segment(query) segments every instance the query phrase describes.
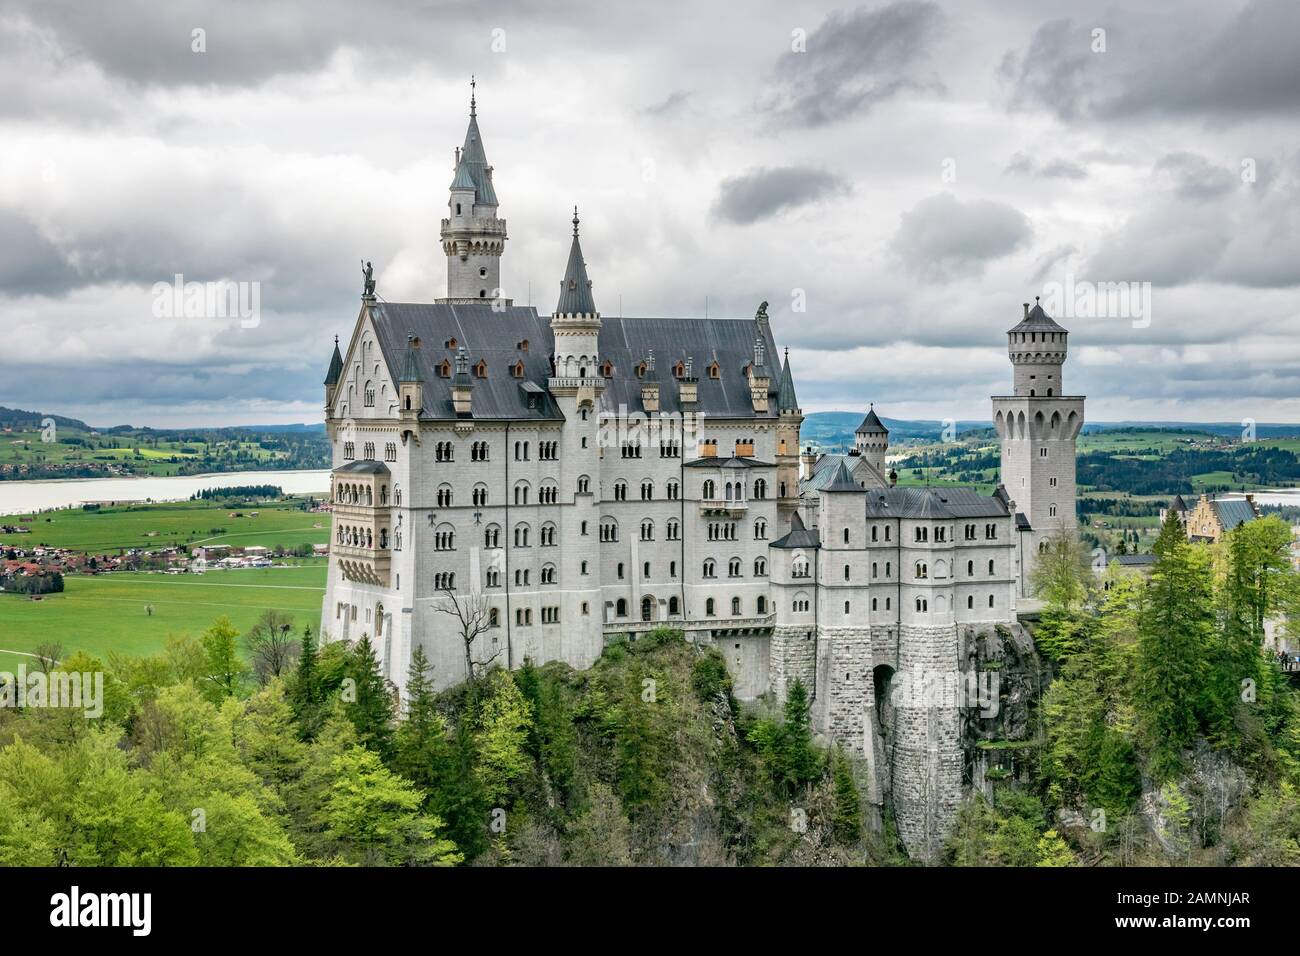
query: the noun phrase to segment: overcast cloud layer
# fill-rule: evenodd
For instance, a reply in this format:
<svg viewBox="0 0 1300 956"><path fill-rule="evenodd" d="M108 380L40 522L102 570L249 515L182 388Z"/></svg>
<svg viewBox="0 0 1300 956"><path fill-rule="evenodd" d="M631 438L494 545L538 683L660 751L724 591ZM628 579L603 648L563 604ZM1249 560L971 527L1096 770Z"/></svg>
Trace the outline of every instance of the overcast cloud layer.
<svg viewBox="0 0 1300 956"><path fill-rule="evenodd" d="M819 5L786 2L625 4L504 2L481 11L454 2L253 2L9 0L0 11L0 197L0 404L72 414L98 424L219 424L319 421L322 379L334 335L349 336L358 311L361 257L374 261L379 293L390 301L427 301L444 293L445 265L436 234L467 116L469 74L477 74L480 124L510 237L502 268L507 294L549 313L566 255L572 206L578 204L597 305L607 314L686 316L751 314L766 299L780 346L789 346L804 411L875 407L889 417L981 419L1010 381L1004 334L1033 296L1094 283L1150 283L1150 310L1136 317L1115 310L1059 316L1072 333L1067 389L1089 395L1089 419L1300 421L1300 6L1291 0L1176 0L1112 5L1045 0ZM153 287L174 278L260 282L261 321L156 316Z"/></svg>

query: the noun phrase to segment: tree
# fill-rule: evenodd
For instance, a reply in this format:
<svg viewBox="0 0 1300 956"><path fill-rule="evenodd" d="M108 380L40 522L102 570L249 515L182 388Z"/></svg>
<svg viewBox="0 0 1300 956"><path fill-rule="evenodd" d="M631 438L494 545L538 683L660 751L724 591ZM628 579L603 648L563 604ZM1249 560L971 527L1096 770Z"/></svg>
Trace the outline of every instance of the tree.
<svg viewBox="0 0 1300 956"><path fill-rule="evenodd" d="M1188 544L1178 515L1171 510L1153 550L1157 556L1138 621L1139 630L1136 703L1142 733L1155 779L1164 781L1181 767L1180 750L1189 746L1205 724L1211 707L1209 662L1214 634L1214 611L1209 551Z"/></svg>
<svg viewBox="0 0 1300 956"><path fill-rule="evenodd" d="M841 749L837 747L832 754L831 762L835 799L835 807L833 819L833 831L837 840L845 844L852 844L858 841L861 835L862 819L859 791L853 775L852 765Z"/></svg>
<svg viewBox="0 0 1300 956"><path fill-rule="evenodd" d="M526 772L530 764L525 748L532 726L532 707L520 692L510 672L500 671L493 675L490 686L490 695L481 703L478 714L476 742L479 755L477 774L486 797L490 801L500 806L509 794L511 784Z"/></svg>
<svg viewBox="0 0 1300 956"><path fill-rule="evenodd" d="M393 692L390 684L382 675L368 635L364 635L349 655L345 674L354 682L351 688L354 700L344 699L344 711L355 726L360 743L386 759L391 756L393 711Z"/></svg>
<svg viewBox="0 0 1300 956"><path fill-rule="evenodd" d="M349 861L364 865L376 864L449 866L462 862L463 856L452 842L441 837L442 821L419 811L424 795L402 778L386 769L377 755L361 747L353 747L333 758L330 767L333 779L326 792L318 816L330 848Z"/></svg>
<svg viewBox="0 0 1300 956"><path fill-rule="evenodd" d="M212 701L237 695L248 671L239 655L237 641L239 633L227 616L222 615L199 637L204 656L204 667L205 693Z"/></svg>
<svg viewBox="0 0 1300 956"><path fill-rule="evenodd" d="M471 685L475 682L479 674L501 655L499 648L484 660L474 660L474 645L479 636L492 627L492 606L487 596L480 592L457 595L449 588L440 588L440 593L444 595L445 601L433 605L434 610L455 618L459 627L464 651L466 679ZM511 666L509 653L506 666Z"/></svg>
<svg viewBox="0 0 1300 956"><path fill-rule="evenodd" d="M319 706L321 698L317 672L318 654L318 644L310 626L305 626L303 633L297 667L290 694L290 703L304 738L309 739L314 736L319 720Z"/></svg>
<svg viewBox="0 0 1300 956"><path fill-rule="evenodd" d="M272 678L286 676L301 647L292 635L293 619L287 615L272 608L262 612L257 621L243 637L253 662L253 670L260 684L264 685Z"/></svg>

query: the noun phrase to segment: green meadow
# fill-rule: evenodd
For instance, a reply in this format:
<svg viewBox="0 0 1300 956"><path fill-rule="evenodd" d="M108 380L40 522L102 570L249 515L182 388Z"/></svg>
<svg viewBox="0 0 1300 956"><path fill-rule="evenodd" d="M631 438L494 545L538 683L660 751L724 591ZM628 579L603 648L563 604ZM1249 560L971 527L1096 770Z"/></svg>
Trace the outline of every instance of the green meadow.
<svg viewBox="0 0 1300 956"><path fill-rule="evenodd" d="M292 616L298 629L307 623L318 628L327 570L323 563L297 567L211 571L203 575L127 572L94 576L70 575L65 578L65 591L36 601L16 595L0 594L0 671L14 671L20 662L41 643L54 642L62 644L65 655L81 649L104 659L111 651L134 656L160 652L169 636L198 635L216 618L226 614L241 631L249 629L263 610L274 609ZM152 615L145 612L146 605L152 606Z"/></svg>
<svg viewBox="0 0 1300 956"><path fill-rule="evenodd" d="M31 528L31 535L0 535L4 544L28 547L38 545L101 553L131 548L157 549L177 545L218 544L293 548L303 544L327 543L331 519L325 514L300 511L296 500L255 504L201 501L126 504L94 510L69 509L33 514L0 516L0 524L20 524Z"/></svg>

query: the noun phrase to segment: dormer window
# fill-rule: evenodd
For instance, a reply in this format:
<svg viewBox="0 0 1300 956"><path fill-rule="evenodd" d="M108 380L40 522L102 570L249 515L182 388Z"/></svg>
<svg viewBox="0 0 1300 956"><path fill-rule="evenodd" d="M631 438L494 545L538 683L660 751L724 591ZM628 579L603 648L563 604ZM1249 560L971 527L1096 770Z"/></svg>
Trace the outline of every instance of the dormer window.
<svg viewBox="0 0 1300 956"><path fill-rule="evenodd" d="M444 359L438 366L438 373L441 378L450 378L452 366L448 359Z"/></svg>
<svg viewBox="0 0 1300 956"><path fill-rule="evenodd" d="M517 344L517 350L524 352L529 352L529 342L526 338Z"/></svg>
<svg viewBox="0 0 1300 956"><path fill-rule="evenodd" d="M675 364L673 372L674 377L680 379L684 377L685 373L685 366L683 362L680 361Z"/></svg>
<svg viewBox="0 0 1300 956"><path fill-rule="evenodd" d="M636 370L636 374L638 378L643 378L646 371L646 363L642 362L637 365Z"/></svg>
<svg viewBox="0 0 1300 956"><path fill-rule="evenodd" d="M708 368L708 374L710 379L720 379L720 367L715 360Z"/></svg>
<svg viewBox="0 0 1300 956"><path fill-rule="evenodd" d="M486 362L481 359L476 364L474 368L475 376L479 378L486 378L488 373Z"/></svg>
<svg viewBox="0 0 1300 956"><path fill-rule="evenodd" d="M613 374L613 364L607 360L602 365L602 376L606 378L612 378Z"/></svg>
<svg viewBox="0 0 1300 956"><path fill-rule="evenodd" d="M524 364L521 360L514 363L512 370L513 377L520 379L524 377Z"/></svg>
<svg viewBox="0 0 1300 956"><path fill-rule="evenodd" d="M452 337L445 342L445 348L450 350L454 350L458 348L458 342L456 338Z"/></svg>

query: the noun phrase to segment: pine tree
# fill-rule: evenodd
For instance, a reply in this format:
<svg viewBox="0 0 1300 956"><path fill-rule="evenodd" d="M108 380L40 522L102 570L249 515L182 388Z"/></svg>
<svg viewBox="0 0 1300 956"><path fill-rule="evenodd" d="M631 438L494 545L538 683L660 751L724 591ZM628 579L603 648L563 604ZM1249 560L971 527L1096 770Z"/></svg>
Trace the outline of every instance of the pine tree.
<svg viewBox="0 0 1300 956"><path fill-rule="evenodd" d="M363 636L351 653L346 675L354 681L354 700L345 702L345 712L354 725L361 744L386 759L391 758L392 744L393 700L391 687L382 675L368 635Z"/></svg>
<svg viewBox="0 0 1300 956"><path fill-rule="evenodd" d="M862 824L862 817L859 793L850 762L840 749L836 748L832 756L832 769L835 799L835 807L833 819L833 831L837 840L844 844L854 844L860 839Z"/></svg>
<svg viewBox="0 0 1300 956"><path fill-rule="evenodd" d="M313 737L319 721L319 704L320 700L317 674L318 644L311 627L307 624L303 631L300 656L290 695L290 701L295 719L299 725L301 734L306 740Z"/></svg>
<svg viewBox="0 0 1300 956"><path fill-rule="evenodd" d="M1180 750L1189 747L1205 725L1212 705L1209 662L1214 640L1214 613L1210 557L1206 549L1189 545L1176 514L1170 511L1153 550L1158 555L1138 622L1139 632L1136 703L1144 741L1151 760L1151 774L1158 780L1168 779L1181 767Z"/></svg>

